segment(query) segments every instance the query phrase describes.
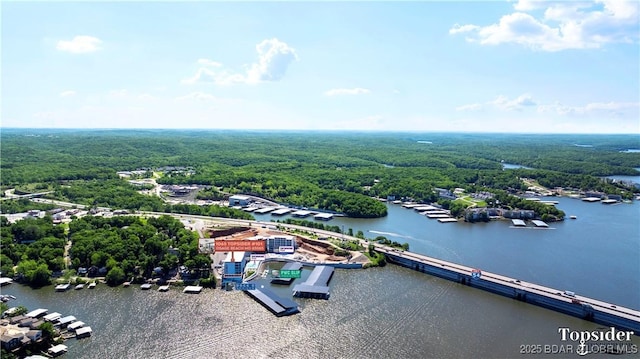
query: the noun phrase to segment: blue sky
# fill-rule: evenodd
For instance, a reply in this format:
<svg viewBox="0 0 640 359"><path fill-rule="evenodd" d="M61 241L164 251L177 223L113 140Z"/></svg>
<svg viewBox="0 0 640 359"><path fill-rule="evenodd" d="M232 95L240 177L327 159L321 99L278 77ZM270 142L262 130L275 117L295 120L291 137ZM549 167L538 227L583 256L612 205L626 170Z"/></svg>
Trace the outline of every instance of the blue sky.
<svg viewBox="0 0 640 359"><path fill-rule="evenodd" d="M639 2L617 0L588 2L558 1L427 2L180 2L42 3L2 2L2 107L1 127L92 128L185 128L379 130L565 133L640 133Z"/></svg>

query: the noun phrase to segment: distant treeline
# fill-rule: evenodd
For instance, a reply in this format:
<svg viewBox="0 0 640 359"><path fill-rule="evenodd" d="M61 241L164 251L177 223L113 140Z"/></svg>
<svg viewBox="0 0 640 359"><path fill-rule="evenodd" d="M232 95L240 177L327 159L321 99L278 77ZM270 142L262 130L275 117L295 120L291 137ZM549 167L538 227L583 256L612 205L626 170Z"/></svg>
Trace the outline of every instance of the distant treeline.
<svg viewBox="0 0 640 359"><path fill-rule="evenodd" d="M216 186L229 193L254 193L279 202L340 212L356 217L378 217L386 215L386 207L371 197L404 197L426 202L439 201L433 188L463 188L470 192L500 189L518 191L526 190L519 177L536 178L541 184L551 187L570 187L622 195L628 199L636 189L603 181L599 177L611 175L637 175L635 168L640 167L640 153L624 153L620 151L638 147L639 140L637 135L535 135L370 133L222 131L93 131L5 130L1 133L2 173L2 188L30 183L48 183L57 185L55 195L61 198L84 197L95 203L128 202L128 208L160 209L154 198L132 195L135 190L119 193L108 188L122 188L116 178L116 171L173 166L193 167L195 175L173 174L161 178L159 182L169 184L200 184ZM502 170L502 162L527 166L534 169ZM91 191L90 195L75 192Z"/></svg>

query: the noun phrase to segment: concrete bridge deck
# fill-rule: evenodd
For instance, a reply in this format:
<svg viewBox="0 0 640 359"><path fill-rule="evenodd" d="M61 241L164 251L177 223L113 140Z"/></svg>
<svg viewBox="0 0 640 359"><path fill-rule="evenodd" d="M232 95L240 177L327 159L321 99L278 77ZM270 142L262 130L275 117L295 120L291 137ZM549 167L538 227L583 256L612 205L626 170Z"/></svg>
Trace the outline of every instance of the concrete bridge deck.
<svg viewBox="0 0 640 359"><path fill-rule="evenodd" d="M636 335L640 335L640 311L632 309L552 288L520 280L446 261L411 252L399 250L380 245L374 245L376 251L383 253L390 262L423 272L506 296L512 297L523 301L603 324L634 331ZM479 276L474 277L474 272L479 272Z"/></svg>

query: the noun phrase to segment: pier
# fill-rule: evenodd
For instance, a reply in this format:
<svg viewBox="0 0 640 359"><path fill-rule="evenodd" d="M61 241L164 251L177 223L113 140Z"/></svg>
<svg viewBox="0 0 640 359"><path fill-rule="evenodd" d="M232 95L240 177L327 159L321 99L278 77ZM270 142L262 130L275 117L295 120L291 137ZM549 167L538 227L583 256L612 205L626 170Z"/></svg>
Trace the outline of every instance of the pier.
<svg viewBox="0 0 640 359"><path fill-rule="evenodd" d="M376 251L384 254L388 262L470 286L556 311L607 326L612 326L622 330L632 330L636 335L640 335L640 311L615 305L569 292L551 288L488 272L458 264L406 251L402 251L379 245L374 245Z"/></svg>

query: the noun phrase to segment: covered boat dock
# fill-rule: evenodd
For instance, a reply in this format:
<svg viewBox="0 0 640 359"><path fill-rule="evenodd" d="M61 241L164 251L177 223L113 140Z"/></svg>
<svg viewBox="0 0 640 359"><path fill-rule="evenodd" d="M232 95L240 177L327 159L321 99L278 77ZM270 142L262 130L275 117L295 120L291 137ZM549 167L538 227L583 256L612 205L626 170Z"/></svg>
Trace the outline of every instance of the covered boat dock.
<svg viewBox="0 0 640 359"><path fill-rule="evenodd" d="M297 262L289 262L284 265L281 269L282 270L301 270L302 268L302 264ZM288 285L292 283L294 279L295 278L274 278L271 280L271 284L279 284Z"/></svg>
<svg viewBox="0 0 640 359"><path fill-rule="evenodd" d="M334 273L334 268L327 266L316 266L308 278L304 283L296 285L293 289L293 295L296 297L323 299L329 299L329 289L328 285Z"/></svg>
<svg viewBox="0 0 640 359"><path fill-rule="evenodd" d="M298 304L289 299L279 297L269 290L263 288L261 289L248 290L244 292L247 294L266 308L271 312L278 317L299 313Z"/></svg>

